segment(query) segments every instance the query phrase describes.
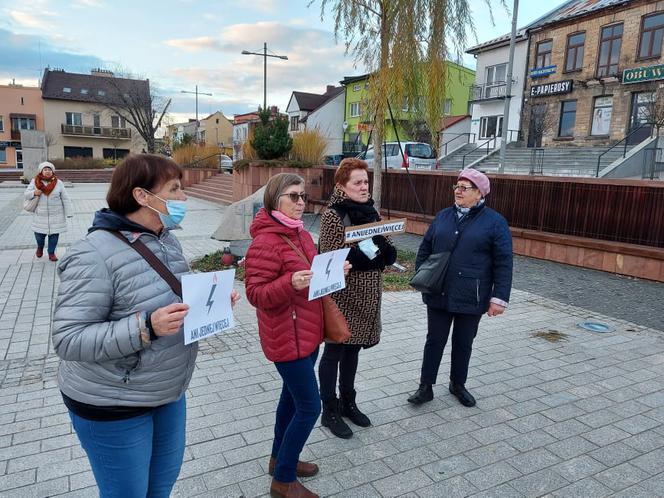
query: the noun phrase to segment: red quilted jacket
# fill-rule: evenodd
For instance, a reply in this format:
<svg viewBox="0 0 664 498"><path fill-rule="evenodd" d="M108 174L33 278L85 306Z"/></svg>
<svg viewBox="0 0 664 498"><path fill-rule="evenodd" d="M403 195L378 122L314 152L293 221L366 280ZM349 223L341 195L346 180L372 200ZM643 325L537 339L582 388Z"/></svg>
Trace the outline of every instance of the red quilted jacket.
<svg viewBox="0 0 664 498"><path fill-rule="evenodd" d="M253 240L246 255L245 266L245 287L248 300L256 308L261 346L266 357L272 362L286 362L307 357L323 342L323 320L321 299L308 301L308 288L297 292L293 287L291 279L294 272L311 268L281 237L283 233L311 260L317 253L315 245L309 233L305 231L299 232L283 225L270 216L265 209L260 209L250 228Z"/></svg>

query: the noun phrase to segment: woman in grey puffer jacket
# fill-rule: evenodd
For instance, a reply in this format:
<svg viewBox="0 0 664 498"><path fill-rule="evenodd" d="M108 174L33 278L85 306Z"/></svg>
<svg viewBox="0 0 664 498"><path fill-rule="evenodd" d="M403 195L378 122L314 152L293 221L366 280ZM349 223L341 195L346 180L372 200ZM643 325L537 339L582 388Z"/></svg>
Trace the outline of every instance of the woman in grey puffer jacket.
<svg viewBox="0 0 664 498"><path fill-rule="evenodd" d="M58 382L75 430L88 457L102 497L168 497L179 473L185 446L185 391L191 378L197 353L197 344L184 345L182 326L188 308L165 281L131 245L140 240L178 279L190 270L179 243L168 229L177 226L184 216L186 197L181 188L182 170L172 160L156 155L143 154L130 157L116 168L107 197L109 208L98 212L86 238L75 243L63 258L58 268L60 283L54 318L52 338L55 350L61 360ZM111 231L119 232L126 241L117 238Z"/></svg>

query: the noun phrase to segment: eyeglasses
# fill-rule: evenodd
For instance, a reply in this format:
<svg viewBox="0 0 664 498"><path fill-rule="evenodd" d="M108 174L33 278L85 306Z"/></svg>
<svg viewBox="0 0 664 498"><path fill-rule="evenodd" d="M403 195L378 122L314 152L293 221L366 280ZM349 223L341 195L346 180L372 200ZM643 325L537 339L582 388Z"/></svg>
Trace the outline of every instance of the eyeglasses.
<svg viewBox="0 0 664 498"><path fill-rule="evenodd" d="M297 203L298 199L302 199L302 201L306 203L309 196L309 194L305 193L298 193L292 192L290 193L286 193L282 194L281 193L279 197L284 196L288 196L293 203Z"/></svg>
<svg viewBox="0 0 664 498"><path fill-rule="evenodd" d="M473 186L468 186L455 184L455 185L452 186L452 190L454 191L459 190L462 192L466 192L468 190L477 189L477 187Z"/></svg>

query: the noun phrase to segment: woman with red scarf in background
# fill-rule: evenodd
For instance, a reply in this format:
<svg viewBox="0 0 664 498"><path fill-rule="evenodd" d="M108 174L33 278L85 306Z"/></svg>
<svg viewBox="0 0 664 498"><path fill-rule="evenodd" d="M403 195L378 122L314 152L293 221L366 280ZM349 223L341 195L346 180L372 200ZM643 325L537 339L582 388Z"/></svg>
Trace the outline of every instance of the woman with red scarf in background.
<svg viewBox="0 0 664 498"><path fill-rule="evenodd" d="M72 206L63 182L56 177L54 164L47 162L42 162L38 167L38 173L28 186L24 195L27 203L37 198L37 203L35 209L30 209L34 214L32 226L37 243L36 257L42 257L45 243L48 235L48 256L50 261L58 261L55 253L59 235L67 230L66 218L72 216Z"/></svg>

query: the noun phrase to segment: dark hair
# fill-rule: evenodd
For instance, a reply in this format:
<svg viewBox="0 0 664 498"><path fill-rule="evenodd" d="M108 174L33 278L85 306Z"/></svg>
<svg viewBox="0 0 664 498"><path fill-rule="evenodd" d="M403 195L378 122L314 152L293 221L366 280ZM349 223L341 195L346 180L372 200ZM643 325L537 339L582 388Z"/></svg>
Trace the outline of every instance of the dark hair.
<svg viewBox="0 0 664 498"><path fill-rule="evenodd" d="M133 198L133 188L143 188L153 192L172 179L182 179L182 168L170 158L154 154L131 154L116 167L111 178L111 184L106 199L109 207L112 211L124 215L135 212L142 207Z"/></svg>
<svg viewBox="0 0 664 498"><path fill-rule="evenodd" d="M304 185L305 183L304 179L299 175L291 173L280 173L273 176L268 180L264 193L264 199L263 201L265 209L269 212L278 209L279 201L279 196L289 187L293 185Z"/></svg>
<svg viewBox="0 0 664 498"><path fill-rule="evenodd" d="M360 169L368 172L368 167L367 163L363 160L356 158L346 158L341 161L337 170L334 177L335 183L336 183L342 186L346 185L350 179L351 174L353 170Z"/></svg>

